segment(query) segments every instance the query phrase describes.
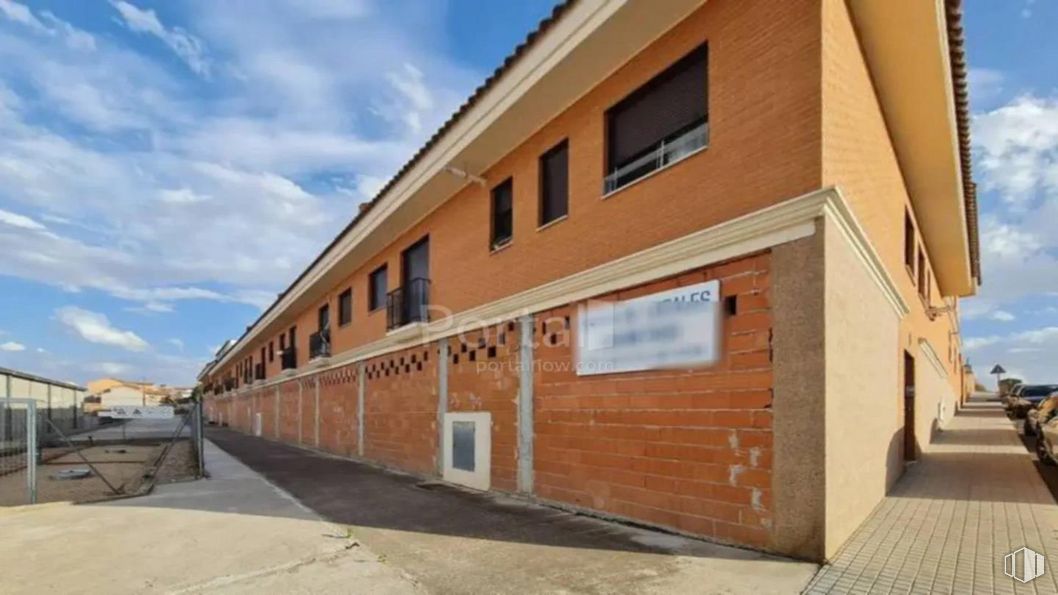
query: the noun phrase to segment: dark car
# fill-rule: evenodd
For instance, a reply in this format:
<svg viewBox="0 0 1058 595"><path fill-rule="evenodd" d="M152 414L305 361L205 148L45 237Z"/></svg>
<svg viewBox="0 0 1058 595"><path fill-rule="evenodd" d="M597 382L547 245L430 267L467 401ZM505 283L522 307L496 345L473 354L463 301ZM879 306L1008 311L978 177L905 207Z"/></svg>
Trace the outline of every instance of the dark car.
<svg viewBox="0 0 1058 595"><path fill-rule="evenodd" d="M1048 385L1025 385L1010 410L1011 416L1017 419L1025 418L1028 412L1050 396L1054 392L1058 391L1058 385L1050 384Z"/></svg>

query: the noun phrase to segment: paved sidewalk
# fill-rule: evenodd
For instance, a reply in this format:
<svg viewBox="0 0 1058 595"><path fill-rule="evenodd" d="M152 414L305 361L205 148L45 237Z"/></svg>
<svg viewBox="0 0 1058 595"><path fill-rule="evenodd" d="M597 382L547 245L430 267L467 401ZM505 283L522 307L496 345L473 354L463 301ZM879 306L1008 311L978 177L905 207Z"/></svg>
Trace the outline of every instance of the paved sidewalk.
<svg viewBox="0 0 1058 595"><path fill-rule="evenodd" d="M387 563L340 528L325 521L208 441L205 449L213 479L158 486L151 495L95 505L49 504L0 509L0 591L5 594L34 593L364 593L422 593L421 586Z"/></svg>
<svg viewBox="0 0 1058 595"><path fill-rule="evenodd" d="M1058 574L1051 565L1058 564L1058 507L1034 465L1034 458L1021 443L1014 423L1007 419L999 402L976 396L905 475L829 565L823 566L806 592L812 593L1058 593ZM1046 575L1024 585L1003 575L1003 555L1025 545L1047 557Z"/></svg>
<svg viewBox="0 0 1058 595"><path fill-rule="evenodd" d="M386 472L351 460L320 454L220 428L210 428L209 438L331 521L347 525L359 541L419 581L428 591L440 593L696 593L800 593L817 569L815 565L598 520L493 494L473 493L438 484L423 484L411 476Z"/></svg>

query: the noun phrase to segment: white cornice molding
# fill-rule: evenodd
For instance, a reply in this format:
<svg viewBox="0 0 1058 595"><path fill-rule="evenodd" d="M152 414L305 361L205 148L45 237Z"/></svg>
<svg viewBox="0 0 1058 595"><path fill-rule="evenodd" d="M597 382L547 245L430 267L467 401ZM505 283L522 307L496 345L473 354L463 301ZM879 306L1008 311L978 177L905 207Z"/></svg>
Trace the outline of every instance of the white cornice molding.
<svg viewBox="0 0 1058 595"><path fill-rule="evenodd" d="M942 378L946 378L949 375L942 362L930 342L924 338L920 338L918 342L921 351L934 369Z"/></svg>
<svg viewBox="0 0 1058 595"><path fill-rule="evenodd" d="M830 221L834 222L872 278L899 317L908 316L910 309L881 260L862 227L859 223L839 188L834 187L826 189L827 195L824 207L824 211Z"/></svg>
<svg viewBox="0 0 1058 595"><path fill-rule="evenodd" d="M407 348L454 336L468 329L491 325L626 288L673 276L686 271L729 260L813 235L821 218L834 222L900 318L910 312L895 284L837 188L824 188L598 266L428 324L411 325L391 332L380 340L333 355L324 366L305 366L292 375L285 375L269 379L265 386L343 366Z"/></svg>

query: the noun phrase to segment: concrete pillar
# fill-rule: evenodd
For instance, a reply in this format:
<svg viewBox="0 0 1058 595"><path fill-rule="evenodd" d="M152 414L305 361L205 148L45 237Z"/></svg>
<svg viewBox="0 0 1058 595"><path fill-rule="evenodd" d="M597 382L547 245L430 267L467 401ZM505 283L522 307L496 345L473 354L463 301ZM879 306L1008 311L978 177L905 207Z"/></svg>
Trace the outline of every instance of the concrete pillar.
<svg viewBox="0 0 1058 595"><path fill-rule="evenodd" d="M438 343L438 391L437 424L436 470L438 475L443 475L445 454L444 449L444 418L447 411L448 391L448 367L449 345L447 339L441 339Z"/></svg>
<svg viewBox="0 0 1058 595"><path fill-rule="evenodd" d="M531 494L533 490L533 455L534 433L533 410L533 366L534 362L533 339L534 320L532 315L525 315L520 318L520 327L519 388L517 396L517 425L518 449L517 487L520 492Z"/></svg>
<svg viewBox="0 0 1058 595"><path fill-rule="evenodd" d="M357 371L358 375L358 404L357 408L358 420L358 430L357 435L358 441L357 450L359 458L364 456L365 432L365 413L364 409L366 384L365 383L366 376L364 362L359 362Z"/></svg>
<svg viewBox="0 0 1058 595"><path fill-rule="evenodd" d="M314 444L317 449L320 445L320 384L319 375L314 376Z"/></svg>
<svg viewBox="0 0 1058 595"><path fill-rule="evenodd" d="M298 386L298 444L303 444L303 383L301 379L297 380Z"/></svg>

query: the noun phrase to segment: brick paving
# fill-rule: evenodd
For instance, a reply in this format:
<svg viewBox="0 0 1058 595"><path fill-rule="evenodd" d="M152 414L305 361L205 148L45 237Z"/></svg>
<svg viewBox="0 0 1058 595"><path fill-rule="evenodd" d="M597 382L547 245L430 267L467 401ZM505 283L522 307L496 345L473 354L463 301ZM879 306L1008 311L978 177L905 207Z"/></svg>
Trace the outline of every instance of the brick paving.
<svg viewBox="0 0 1058 595"><path fill-rule="evenodd" d="M1058 574L1050 565L1058 563L1058 506L1035 466L1034 458L1021 443L1015 424L1006 418L999 403L980 396L971 400L904 476L830 563L822 568L804 592L808 593L1058 593ZM1024 545L1046 556L1046 574L1025 585L1003 574L1003 556Z"/></svg>

